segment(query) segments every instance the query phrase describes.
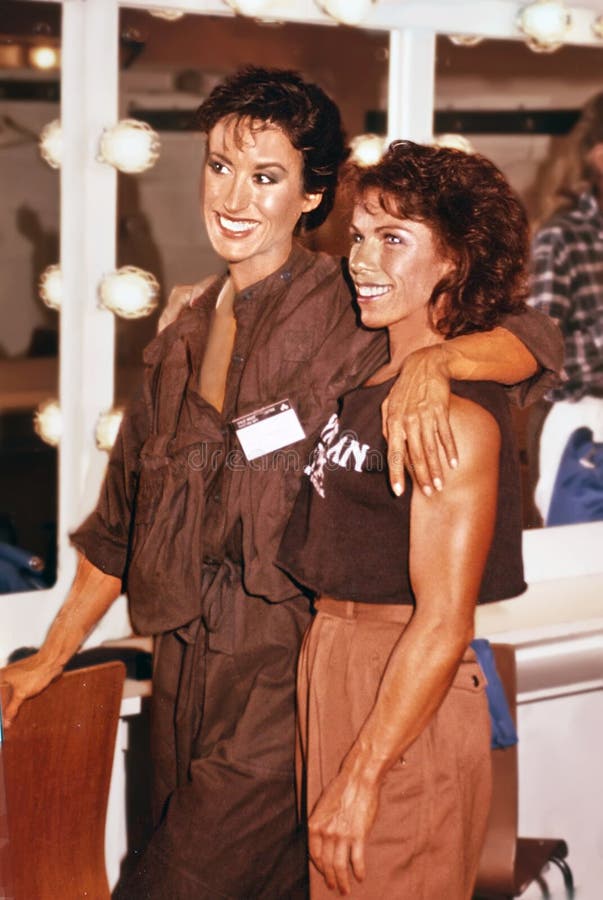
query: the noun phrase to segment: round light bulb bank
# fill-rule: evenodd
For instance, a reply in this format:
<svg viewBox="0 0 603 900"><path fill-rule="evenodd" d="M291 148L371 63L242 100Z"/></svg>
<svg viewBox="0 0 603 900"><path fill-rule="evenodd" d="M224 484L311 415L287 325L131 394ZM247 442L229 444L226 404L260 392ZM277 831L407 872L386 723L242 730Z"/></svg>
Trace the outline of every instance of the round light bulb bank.
<svg viewBox="0 0 603 900"><path fill-rule="evenodd" d="M60 120L56 119L45 125L40 134L39 141L39 148L41 156L48 165L55 169L59 169L62 162L63 147L62 130Z"/></svg>
<svg viewBox="0 0 603 900"><path fill-rule="evenodd" d="M350 142L350 160L360 166L370 166L378 163L384 152L386 144L386 140L383 136L372 133L355 136Z"/></svg>
<svg viewBox="0 0 603 900"><path fill-rule="evenodd" d="M152 167L159 157L160 149L159 135L147 123L134 119L124 119L111 128L105 130L101 136L99 148L99 159L113 166L120 171L127 174L135 174L143 172Z"/></svg>
<svg viewBox="0 0 603 900"><path fill-rule="evenodd" d="M63 284L61 268L57 263L49 266L42 272L39 282L39 296L47 307L54 310L60 310L62 304L63 292Z"/></svg>
<svg viewBox="0 0 603 900"><path fill-rule="evenodd" d="M469 140L463 135L455 133L441 133L443 134L437 135L433 143L435 147L447 148L459 150L469 154L474 153L475 149Z"/></svg>
<svg viewBox="0 0 603 900"><path fill-rule="evenodd" d="M167 8L148 9L151 16L168 21L176 21L184 17L185 13L180 10Z"/></svg>
<svg viewBox="0 0 603 900"><path fill-rule="evenodd" d="M555 52L563 46L563 42L547 43L542 43L532 38L527 38L525 42L527 47L534 53L545 54L550 54Z"/></svg>
<svg viewBox="0 0 603 900"><path fill-rule="evenodd" d="M29 51L29 58L31 65L38 69L47 71L59 67L59 54L56 48L46 45L38 45L33 47Z"/></svg>
<svg viewBox="0 0 603 900"><path fill-rule="evenodd" d="M483 36L468 34L453 34L449 35L449 39L455 46L470 47L476 46L483 41Z"/></svg>
<svg viewBox="0 0 603 900"><path fill-rule="evenodd" d="M140 318L150 314L157 306L159 298L159 284L156 278L150 273L133 266L125 266L108 274L103 278L99 287L99 293L102 306L119 316L128 319Z"/></svg>
<svg viewBox="0 0 603 900"><path fill-rule="evenodd" d="M241 15L251 17L260 17L270 11L270 8L274 6L274 0L225 0L228 6Z"/></svg>
<svg viewBox="0 0 603 900"><path fill-rule="evenodd" d="M366 18L373 4L373 0L320 0L319 4L326 13L341 24L352 25L357 25L362 23Z"/></svg>
<svg viewBox="0 0 603 900"><path fill-rule="evenodd" d="M46 443L51 446L56 447L59 445L62 433L62 417L59 402L55 399L50 399L40 404L36 410L34 416L34 429L37 435Z"/></svg>
<svg viewBox="0 0 603 900"><path fill-rule="evenodd" d="M114 408L99 415L95 432L95 436L97 447L101 450L110 452L115 442L123 417L124 412L122 408Z"/></svg>
<svg viewBox="0 0 603 900"><path fill-rule="evenodd" d="M528 46L536 52L552 52L562 46L571 25L571 16L562 0L534 0L536 1L522 8L519 13L517 23L520 30L526 35Z"/></svg>

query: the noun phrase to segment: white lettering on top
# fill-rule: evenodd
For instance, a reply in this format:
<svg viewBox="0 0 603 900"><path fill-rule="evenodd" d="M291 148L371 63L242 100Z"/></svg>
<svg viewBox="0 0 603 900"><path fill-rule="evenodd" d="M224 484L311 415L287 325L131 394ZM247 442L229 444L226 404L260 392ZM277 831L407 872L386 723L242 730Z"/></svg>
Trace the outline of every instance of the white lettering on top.
<svg viewBox="0 0 603 900"><path fill-rule="evenodd" d="M339 436L340 424L337 415L333 414L326 424L314 449L308 465L303 471L310 477L312 485L321 497L325 497L324 477L327 464L332 464L347 469L351 460L355 472L361 472L370 446L359 441L353 433L345 432Z"/></svg>

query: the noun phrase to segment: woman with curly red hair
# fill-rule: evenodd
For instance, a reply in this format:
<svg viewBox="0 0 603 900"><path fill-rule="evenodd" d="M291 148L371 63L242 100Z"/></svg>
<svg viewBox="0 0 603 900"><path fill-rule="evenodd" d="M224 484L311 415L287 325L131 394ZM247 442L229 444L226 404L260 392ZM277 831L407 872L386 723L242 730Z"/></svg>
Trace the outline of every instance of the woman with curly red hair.
<svg viewBox="0 0 603 900"><path fill-rule="evenodd" d="M390 358L367 382L343 396L339 411L327 422L306 471L308 476L281 546L280 564L316 594L316 615L304 639L298 674L298 707L308 815L312 899L328 896L333 888L354 898L397 897L466 900L471 897L488 815L490 792L490 726L484 678L472 648L475 605L518 595L523 591L519 473L506 398L500 385L483 382L453 384L451 418L464 464L450 475L447 491L429 499L408 480L402 499L394 496L388 484L379 407L408 354L460 334L492 329L504 314L522 310L526 291L527 224L523 209L499 171L485 158L450 149L395 142L378 165L353 171L350 179L355 198L351 229L350 269L364 326L388 329Z"/></svg>

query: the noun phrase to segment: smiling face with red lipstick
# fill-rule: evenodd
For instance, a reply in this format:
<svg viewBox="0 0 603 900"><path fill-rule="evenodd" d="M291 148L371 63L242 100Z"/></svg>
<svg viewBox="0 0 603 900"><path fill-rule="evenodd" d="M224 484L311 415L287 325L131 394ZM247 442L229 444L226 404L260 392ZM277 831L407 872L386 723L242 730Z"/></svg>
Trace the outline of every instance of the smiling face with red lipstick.
<svg viewBox="0 0 603 900"><path fill-rule="evenodd" d="M430 313L430 302L436 287L452 269L453 264L441 251L432 229L424 222L396 218L381 205L377 191L368 192L355 207L351 227L350 271L354 281L363 324L371 328L388 327L392 340L399 331L403 331L405 354L428 343L444 340L433 328Z"/></svg>
<svg viewBox="0 0 603 900"><path fill-rule="evenodd" d="M322 193L305 193L303 186L303 158L281 128L260 121L229 116L217 122L208 135L208 147L202 180L203 210L208 234L215 251L227 261L235 289L240 290L268 276L286 262L291 250L294 230L301 216L314 210L321 203Z"/></svg>
<svg viewBox="0 0 603 900"><path fill-rule="evenodd" d="M490 330L502 322L504 316L522 308L526 291L527 220L524 209L500 171L485 157L448 148L394 141L379 162L369 167L350 166L346 174L346 186L353 210L351 229L350 272L354 281L363 324L372 328L388 328L390 340L390 370L418 347L474 332Z"/></svg>

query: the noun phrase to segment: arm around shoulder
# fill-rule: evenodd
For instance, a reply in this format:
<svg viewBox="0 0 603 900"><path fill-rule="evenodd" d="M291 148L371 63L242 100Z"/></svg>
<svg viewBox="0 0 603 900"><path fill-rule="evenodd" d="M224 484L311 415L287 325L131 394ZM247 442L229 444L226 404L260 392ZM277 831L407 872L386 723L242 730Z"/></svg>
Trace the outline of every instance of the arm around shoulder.
<svg viewBox="0 0 603 900"><path fill-rule="evenodd" d="M508 385L521 382L530 384L538 371L538 363L522 340L505 327L497 327L490 331L466 334L413 352L406 357L401 373L384 405L384 432L388 441L388 462L392 487L403 486L403 469L409 457L419 487L430 496L434 485L440 491L443 483L442 455L453 469L462 457L462 451L455 442L455 433L449 415L450 379L465 381L493 381Z"/></svg>
<svg viewBox="0 0 603 900"><path fill-rule="evenodd" d="M191 305L193 301L202 295L214 282L218 276L216 275L210 275L193 284L176 285L170 292L167 302L159 317L157 328L158 334L175 321L183 310Z"/></svg>
<svg viewBox="0 0 603 900"><path fill-rule="evenodd" d="M501 324L502 328L523 344L524 348L532 355L537 365L535 370L531 375L505 382L513 385L510 394L511 399L520 406L528 405L541 398L546 391L558 383L564 360L564 342L562 333L553 317L531 307L527 307L523 312L505 317Z"/></svg>

